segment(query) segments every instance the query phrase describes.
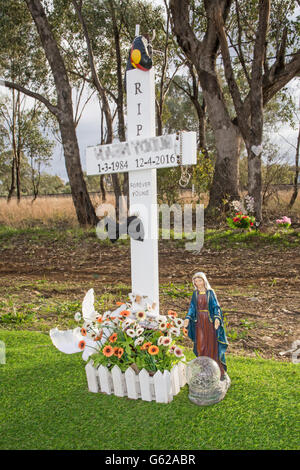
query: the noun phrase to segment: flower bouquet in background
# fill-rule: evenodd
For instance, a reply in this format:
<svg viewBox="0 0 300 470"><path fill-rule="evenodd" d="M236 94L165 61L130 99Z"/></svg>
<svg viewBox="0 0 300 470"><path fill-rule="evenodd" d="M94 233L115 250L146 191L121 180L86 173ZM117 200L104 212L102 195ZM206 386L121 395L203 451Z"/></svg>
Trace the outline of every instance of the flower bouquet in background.
<svg viewBox="0 0 300 470"><path fill-rule="evenodd" d="M291 225L291 219L288 217L285 216L280 219L277 219L276 222L277 226L281 228L288 229Z"/></svg>
<svg viewBox="0 0 300 470"><path fill-rule="evenodd" d="M232 201L231 204L233 215L227 218L227 223L230 228L237 229L251 230L255 224L255 218L252 214L254 213L254 198L248 195L244 197L244 201Z"/></svg>

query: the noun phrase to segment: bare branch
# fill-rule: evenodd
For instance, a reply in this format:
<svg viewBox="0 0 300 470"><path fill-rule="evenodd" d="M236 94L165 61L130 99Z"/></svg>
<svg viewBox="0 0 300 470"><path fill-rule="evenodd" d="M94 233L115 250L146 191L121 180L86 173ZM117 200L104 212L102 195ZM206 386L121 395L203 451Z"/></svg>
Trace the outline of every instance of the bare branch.
<svg viewBox="0 0 300 470"><path fill-rule="evenodd" d="M112 119L108 101L106 95L105 90L101 83L98 75L96 69L95 61L89 34L86 23L82 14L81 6L76 0L72 0L74 7L82 27L87 46L89 62L91 67L92 77L93 82L98 92L101 97L103 103L103 107L106 119L106 123L108 128L108 143L112 141L113 136L112 125Z"/></svg>
<svg viewBox="0 0 300 470"><path fill-rule="evenodd" d="M86 100L83 106L82 107L81 111L79 113L77 120L75 120L75 126L77 126L82 116L82 114L85 108L92 97L94 95L95 91L96 90L93 90L89 97Z"/></svg>
<svg viewBox="0 0 300 470"><path fill-rule="evenodd" d="M14 89L31 97L41 102L48 108L50 112L56 116L57 116L59 111L57 106L51 104L50 101L40 94L32 91L18 84L5 80L0 80L0 85L4 86L8 88Z"/></svg>
<svg viewBox="0 0 300 470"><path fill-rule="evenodd" d="M231 58L226 37L225 32L222 14L220 9L218 7L214 12L215 25L221 48L221 50L224 66L225 75L228 85L234 104L237 116L237 120L242 133L245 139L249 133L249 129L244 114L244 109L243 104L238 86L234 76L233 68L231 62Z"/></svg>

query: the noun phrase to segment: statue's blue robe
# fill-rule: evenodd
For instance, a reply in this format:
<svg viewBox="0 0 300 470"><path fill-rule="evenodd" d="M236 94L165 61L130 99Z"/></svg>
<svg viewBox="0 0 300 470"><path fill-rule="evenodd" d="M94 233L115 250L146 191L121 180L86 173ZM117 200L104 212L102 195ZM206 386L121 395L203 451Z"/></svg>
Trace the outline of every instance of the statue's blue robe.
<svg viewBox="0 0 300 470"><path fill-rule="evenodd" d="M214 322L217 317L220 321L220 326L216 331L218 346L218 357L224 368L224 370L227 370L225 355L226 350L228 346L228 342L225 334L224 325L223 314L215 295L213 291L209 289L206 292L207 301L209 313L210 321L214 323ZM196 289L193 293L189 309L186 318L190 319L188 327L188 335L190 339L194 342L194 352L197 357L196 341L196 337L195 330L197 319L197 293Z"/></svg>

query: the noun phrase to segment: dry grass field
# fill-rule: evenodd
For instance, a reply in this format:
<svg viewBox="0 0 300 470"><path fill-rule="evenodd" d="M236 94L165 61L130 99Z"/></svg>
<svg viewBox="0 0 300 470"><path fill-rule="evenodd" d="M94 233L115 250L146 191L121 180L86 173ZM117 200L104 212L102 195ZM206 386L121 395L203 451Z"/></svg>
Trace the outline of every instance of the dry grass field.
<svg viewBox="0 0 300 470"><path fill-rule="evenodd" d="M40 196L33 204L30 197L23 198L19 204L13 198L9 204L4 198L0 198L0 225L3 225L15 228L27 228L41 226L63 228L76 228L78 225L74 206L70 194L63 196ZM265 210L267 214L267 219L271 221L284 215L289 215L294 222L300 222L300 194L290 212L287 207L291 197L291 191L278 191L277 197L273 196L269 201ZM190 191L182 191L180 198L178 202L181 203L200 202L193 198L192 200ZM95 207L98 207L101 203L101 196L92 194L91 198ZM115 199L113 194L108 193L106 203L114 205ZM204 193L199 200L206 207L208 201L208 195Z"/></svg>

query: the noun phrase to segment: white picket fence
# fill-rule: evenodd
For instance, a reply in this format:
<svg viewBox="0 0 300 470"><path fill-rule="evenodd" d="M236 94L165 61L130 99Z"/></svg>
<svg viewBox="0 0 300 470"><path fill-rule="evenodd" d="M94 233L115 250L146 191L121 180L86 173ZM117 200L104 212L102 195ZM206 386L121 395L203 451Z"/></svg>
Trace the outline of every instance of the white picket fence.
<svg viewBox="0 0 300 470"><path fill-rule="evenodd" d="M98 369L94 368L91 361L85 367L89 391L95 393L102 392L108 394L113 394L120 397L127 397L133 399L141 399L146 401L150 401L154 400L159 403L168 403L172 401L174 396L178 394L180 390L186 383L186 368L185 364L181 362L174 366L171 371L164 370L164 372L158 371L152 376L143 368L138 375L130 366L124 374L116 364L110 372L106 367L101 365Z"/></svg>

